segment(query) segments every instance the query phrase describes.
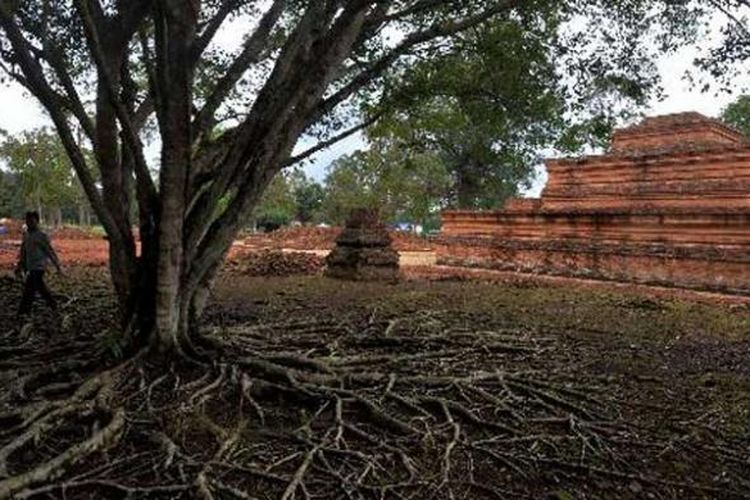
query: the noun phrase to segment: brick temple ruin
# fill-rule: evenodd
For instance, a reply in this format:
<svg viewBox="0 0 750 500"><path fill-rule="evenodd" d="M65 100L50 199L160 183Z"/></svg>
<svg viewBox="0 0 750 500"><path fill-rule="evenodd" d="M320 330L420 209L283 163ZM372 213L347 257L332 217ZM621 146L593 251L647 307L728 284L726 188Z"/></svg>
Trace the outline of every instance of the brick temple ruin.
<svg viewBox="0 0 750 500"><path fill-rule="evenodd" d="M343 230L336 240L336 245L326 259L326 276L333 278L354 281L376 281L395 282L399 280L399 254L393 249L391 237L383 224L378 211L367 209L355 209L349 216Z"/></svg>
<svg viewBox="0 0 750 500"><path fill-rule="evenodd" d="M646 119L638 125L615 131L610 152L604 155L546 161L549 179L540 199L512 199L503 209L495 211L450 211L443 213L443 225L438 247L438 262L442 264L682 287L750 294L750 144L743 135L719 122L696 113L683 113Z"/></svg>

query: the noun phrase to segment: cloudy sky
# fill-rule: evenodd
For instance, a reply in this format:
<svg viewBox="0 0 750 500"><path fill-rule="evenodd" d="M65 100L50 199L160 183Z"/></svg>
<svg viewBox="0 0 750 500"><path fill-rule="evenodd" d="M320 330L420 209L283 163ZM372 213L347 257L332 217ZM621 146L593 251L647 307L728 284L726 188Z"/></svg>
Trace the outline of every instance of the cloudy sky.
<svg viewBox="0 0 750 500"><path fill-rule="evenodd" d="M661 59L658 64L666 97L660 101L653 101L645 111L646 115L656 115L689 111L697 111L709 116L717 116L728 103L735 99L735 95L707 93L701 93L698 89L694 88L684 78L685 73L692 68L692 63L698 53L696 48L685 48L677 53ZM0 85L0 128L10 133L15 133L50 124L49 120L42 111L39 105L18 84ZM355 136L317 155L314 160L306 169L309 174L319 180L324 178L327 166L336 158L364 146L361 138ZM537 196L543 187L546 177L542 167L532 188L527 192L525 196ZM750 88L750 78L736 83L736 89ZM237 32L229 32L227 45L233 44L237 37ZM152 155L156 155L157 151L152 151Z"/></svg>

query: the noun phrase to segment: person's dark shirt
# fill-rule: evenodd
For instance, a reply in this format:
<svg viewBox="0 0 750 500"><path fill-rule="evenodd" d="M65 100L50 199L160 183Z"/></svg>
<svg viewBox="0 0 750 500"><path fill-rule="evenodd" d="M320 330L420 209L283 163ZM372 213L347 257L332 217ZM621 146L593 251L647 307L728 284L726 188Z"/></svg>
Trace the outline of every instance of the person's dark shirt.
<svg viewBox="0 0 750 500"><path fill-rule="evenodd" d="M45 271L49 260L57 267L59 266L58 258L54 250L51 245L49 237L40 230L36 229L27 231L24 235L19 262L24 271Z"/></svg>

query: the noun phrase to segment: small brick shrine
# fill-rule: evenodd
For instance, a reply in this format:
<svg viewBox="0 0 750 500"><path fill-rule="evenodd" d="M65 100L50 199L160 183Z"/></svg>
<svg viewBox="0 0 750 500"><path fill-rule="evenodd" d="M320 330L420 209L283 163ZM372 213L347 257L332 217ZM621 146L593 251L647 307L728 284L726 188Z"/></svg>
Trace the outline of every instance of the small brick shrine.
<svg viewBox="0 0 750 500"><path fill-rule="evenodd" d="M599 156L546 161L549 179L540 199L512 199L503 209L495 211L448 211L443 213L443 227L438 242L438 262L445 265L474 267L714 290L733 293L750 293L750 145L743 135L719 122L696 113L684 113L645 119L641 124L615 131L610 153Z"/></svg>
<svg viewBox="0 0 750 500"><path fill-rule="evenodd" d="M336 246L326 258L327 267L325 273L329 277L339 279L355 281L386 281L391 282L399 280L399 256L392 246L392 240L381 220L377 211L365 209L359 209L353 211L347 221L343 230L336 240Z"/></svg>

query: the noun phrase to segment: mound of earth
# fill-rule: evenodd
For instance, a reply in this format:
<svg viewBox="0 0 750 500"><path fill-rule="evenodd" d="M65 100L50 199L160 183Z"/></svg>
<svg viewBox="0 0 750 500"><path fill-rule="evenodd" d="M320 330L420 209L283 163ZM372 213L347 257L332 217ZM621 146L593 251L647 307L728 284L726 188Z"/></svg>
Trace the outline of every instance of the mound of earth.
<svg viewBox="0 0 750 500"><path fill-rule="evenodd" d="M226 264L227 271L247 276L273 276L278 277L300 275L312 275L320 273L324 266L324 259L314 254L299 252L283 252L279 250L263 250L259 251L249 251L236 253L230 256Z"/></svg>
<svg viewBox="0 0 750 500"><path fill-rule="evenodd" d="M269 233L249 235L244 241L246 245L258 248L281 248L301 250L330 250L335 247L336 241L342 231L342 227L288 227ZM388 231L392 238L394 248L398 251L431 251L431 243L428 239L414 234L395 231Z"/></svg>

